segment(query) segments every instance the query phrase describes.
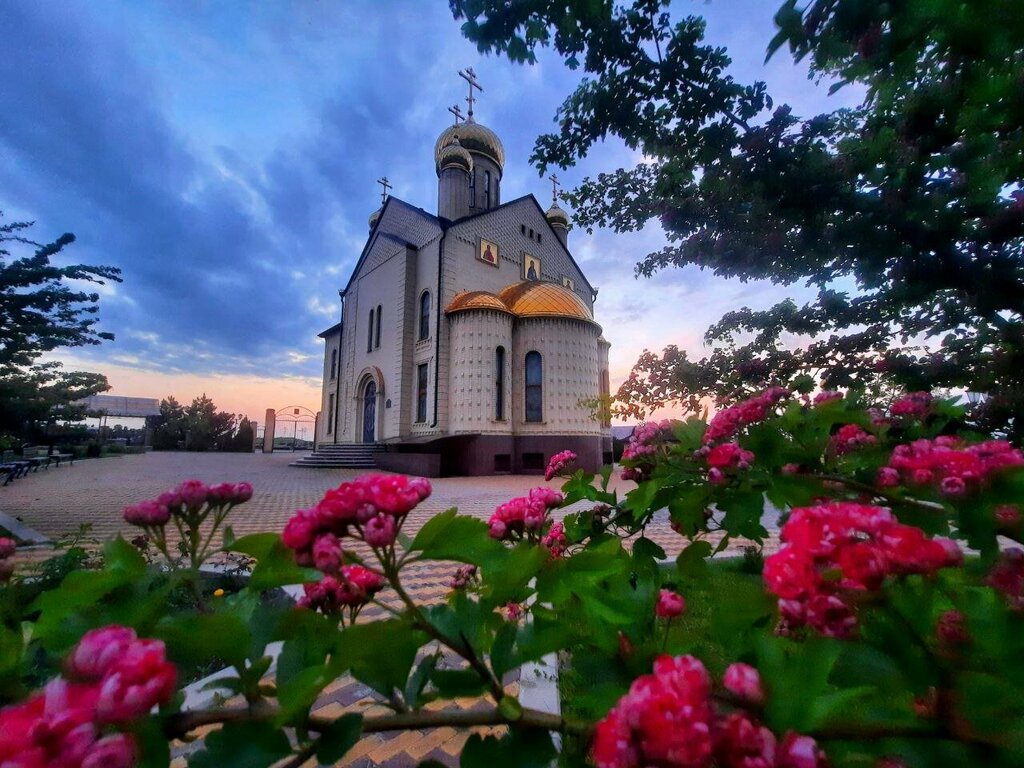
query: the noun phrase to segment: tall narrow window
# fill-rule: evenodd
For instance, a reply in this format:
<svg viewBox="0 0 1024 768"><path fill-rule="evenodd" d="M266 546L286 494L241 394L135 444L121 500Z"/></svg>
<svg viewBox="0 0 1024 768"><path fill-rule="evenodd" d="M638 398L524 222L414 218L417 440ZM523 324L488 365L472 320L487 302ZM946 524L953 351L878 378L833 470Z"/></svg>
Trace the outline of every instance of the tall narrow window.
<svg viewBox="0 0 1024 768"><path fill-rule="evenodd" d="M333 426L335 419L335 396L332 392L329 396L328 418L326 428L327 434L331 434L333 430Z"/></svg>
<svg viewBox="0 0 1024 768"><path fill-rule="evenodd" d="M377 313L376 328L374 348L380 348L381 331L382 313L382 309L381 305L377 305Z"/></svg>
<svg viewBox="0 0 1024 768"><path fill-rule="evenodd" d="M504 408L504 400L505 356L505 348L502 346L497 346L495 354L495 417L497 421L505 421Z"/></svg>
<svg viewBox="0 0 1024 768"><path fill-rule="evenodd" d="M337 368L337 350L332 350L331 355L330 378L332 380L336 378Z"/></svg>
<svg viewBox="0 0 1024 768"><path fill-rule="evenodd" d="M429 291L424 291L420 299L419 340L424 340L429 338L429 330L431 306L431 297Z"/></svg>
<svg viewBox="0 0 1024 768"><path fill-rule="evenodd" d="M476 174L475 169L470 172L469 195L469 207L475 207L476 201L476 184L475 182Z"/></svg>
<svg viewBox="0 0 1024 768"><path fill-rule="evenodd" d="M368 335L367 342L367 352L371 352L373 348L374 320L375 313L373 309L371 309L369 315Z"/></svg>
<svg viewBox="0 0 1024 768"><path fill-rule="evenodd" d="M489 209L491 206L491 175L490 171L485 171L484 180L484 194L485 208Z"/></svg>
<svg viewBox="0 0 1024 768"><path fill-rule="evenodd" d="M420 364L417 368L417 411L416 422L421 423L426 422L427 416L427 399L428 377L428 364Z"/></svg>
<svg viewBox="0 0 1024 768"><path fill-rule="evenodd" d="M543 383L542 360L540 353L532 351L525 356L525 422L541 422L543 418Z"/></svg>

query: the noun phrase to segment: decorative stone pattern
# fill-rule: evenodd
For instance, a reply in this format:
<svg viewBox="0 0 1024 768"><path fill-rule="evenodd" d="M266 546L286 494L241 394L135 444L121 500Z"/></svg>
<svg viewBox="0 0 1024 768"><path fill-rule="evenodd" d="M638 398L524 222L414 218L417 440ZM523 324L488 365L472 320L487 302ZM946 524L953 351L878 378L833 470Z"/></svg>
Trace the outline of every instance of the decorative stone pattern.
<svg viewBox="0 0 1024 768"><path fill-rule="evenodd" d="M488 310L480 311L475 310L451 315L448 320L451 337L451 365L449 377L449 410L448 431L452 433L474 432L502 434L511 434L511 389L513 317L506 313ZM499 346L505 348L504 379L504 420L496 421L496 351Z"/></svg>

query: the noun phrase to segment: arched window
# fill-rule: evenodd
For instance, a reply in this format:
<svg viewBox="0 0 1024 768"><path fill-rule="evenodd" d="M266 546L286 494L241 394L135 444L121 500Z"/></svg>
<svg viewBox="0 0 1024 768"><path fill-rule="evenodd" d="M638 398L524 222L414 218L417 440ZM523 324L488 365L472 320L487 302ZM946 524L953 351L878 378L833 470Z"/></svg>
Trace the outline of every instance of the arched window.
<svg viewBox="0 0 1024 768"><path fill-rule="evenodd" d="M505 421L504 408L504 400L505 356L505 348L502 346L497 346L495 354L495 417L497 421Z"/></svg>
<svg viewBox="0 0 1024 768"><path fill-rule="evenodd" d="M372 308L369 313L368 335L367 344L367 352L371 352L373 348L374 320L374 311Z"/></svg>
<svg viewBox="0 0 1024 768"><path fill-rule="evenodd" d="M375 340L374 347L379 349L380 345L381 330L382 314L382 309L381 305L377 305L377 315Z"/></svg>
<svg viewBox="0 0 1024 768"><path fill-rule="evenodd" d="M531 351L525 356L525 422L541 422L543 418L543 382L542 359L539 352Z"/></svg>
<svg viewBox="0 0 1024 768"><path fill-rule="evenodd" d="M475 180L476 174L475 169L470 171L469 196L469 207L475 207L476 199L476 187Z"/></svg>
<svg viewBox="0 0 1024 768"><path fill-rule="evenodd" d="M419 340L424 340L429 338L430 332L431 297L429 291L424 291L420 298Z"/></svg>
<svg viewBox="0 0 1024 768"><path fill-rule="evenodd" d="M330 378L332 380L336 378L337 368L337 351L335 348L331 353Z"/></svg>
<svg viewBox="0 0 1024 768"><path fill-rule="evenodd" d="M484 182L484 192L485 208L491 208L491 175L490 171L485 171Z"/></svg>

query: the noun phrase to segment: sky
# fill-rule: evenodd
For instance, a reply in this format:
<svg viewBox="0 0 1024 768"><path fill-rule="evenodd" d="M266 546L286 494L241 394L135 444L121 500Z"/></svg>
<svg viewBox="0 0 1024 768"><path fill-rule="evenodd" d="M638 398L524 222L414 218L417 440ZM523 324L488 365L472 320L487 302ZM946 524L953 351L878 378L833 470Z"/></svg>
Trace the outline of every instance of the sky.
<svg viewBox="0 0 1024 768"><path fill-rule="evenodd" d="M114 333L116 341L54 354L69 368L105 373L113 395L190 399L205 392L223 409L263 421L264 410L296 405L318 409L323 352L318 333L339 319L338 289L345 285L368 235L367 217L380 203L378 178L387 175L394 195L431 212L437 207L432 150L437 136L451 121L447 106L464 103L465 85L456 71L473 66L484 89L476 105L476 118L501 136L507 157L502 186L507 200L531 192L546 206L551 188L527 162L536 136L552 129L555 110L580 79L549 51L532 67L480 55L462 36L445 0L274 0L249 4L193 0L62 0L59 4L0 0L5 53L0 58L0 205L5 221L34 220L33 239L47 242L68 231L76 235L64 261L118 266L124 282L101 287L100 329ZM634 279L633 265L665 242L659 225L634 233L571 231L569 246L591 283L601 288L595 314L610 341L613 391L643 350L676 344L700 358L704 330L730 309L766 307L802 289L721 279L695 268L667 270L653 279ZM804 115L844 106L849 93L830 97L782 52L763 64L777 0L678 0L673 11L705 15L709 40L728 48L737 80L766 80L773 98ZM640 158L616 141L607 141L559 178L570 188L588 175L634 164Z"/></svg>

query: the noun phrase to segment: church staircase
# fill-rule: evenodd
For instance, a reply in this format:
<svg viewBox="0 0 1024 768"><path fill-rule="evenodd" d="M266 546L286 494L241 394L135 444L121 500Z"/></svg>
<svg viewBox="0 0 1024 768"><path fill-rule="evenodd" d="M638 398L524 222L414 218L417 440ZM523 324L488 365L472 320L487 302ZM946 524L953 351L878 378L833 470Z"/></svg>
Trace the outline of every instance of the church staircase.
<svg viewBox="0 0 1024 768"><path fill-rule="evenodd" d="M313 452L303 456L288 466L311 468L351 468L372 469L376 467L375 456L381 449L380 444L353 443L325 444L320 444Z"/></svg>

